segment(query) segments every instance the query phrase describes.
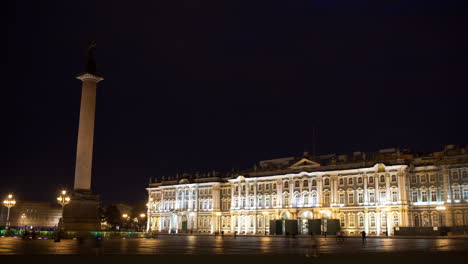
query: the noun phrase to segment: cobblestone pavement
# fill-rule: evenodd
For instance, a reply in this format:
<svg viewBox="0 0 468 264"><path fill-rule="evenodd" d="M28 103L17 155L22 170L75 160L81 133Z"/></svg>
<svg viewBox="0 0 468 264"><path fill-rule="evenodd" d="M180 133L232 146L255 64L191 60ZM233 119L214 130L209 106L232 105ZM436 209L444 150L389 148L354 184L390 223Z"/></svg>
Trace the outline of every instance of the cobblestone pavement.
<svg viewBox="0 0 468 264"><path fill-rule="evenodd" d="M179 236L161 235L153 239L108 239L98 242L91 240L86 241L81 244L76 240L63 240L57 243L50 239L26 240L19 238L6 237L0 238L0 255L60 255L67 254L90 255L113 255L117 254L134 255L171 255L175 254L198 255L305 255L306 251L311 249L313 241L308 237L291 238L283 237L246 237L238 236L235 240L232 236L223 238L210 236ZM434 253L461 252L468 252L468 238L440 238L436 239L420 238L369 238L364 244L359 237L348 238L343 242L337 242L335 238L317 238L320 255L372 253L393 253L430 252Z"/></svg>

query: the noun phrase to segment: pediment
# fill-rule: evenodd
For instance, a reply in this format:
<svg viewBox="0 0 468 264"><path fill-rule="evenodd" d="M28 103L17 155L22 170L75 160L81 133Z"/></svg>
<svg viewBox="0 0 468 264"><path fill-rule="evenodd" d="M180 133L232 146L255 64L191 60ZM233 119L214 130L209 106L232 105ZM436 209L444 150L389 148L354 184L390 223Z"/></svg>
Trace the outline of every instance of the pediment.
<svg viewBox="0 0 468 264"><path fill-rule="evenodd" d="M320 165L320 164L310 160L306 158L303 158L289 167L292 169L299 168L310 168L319 167Z"/></svg>

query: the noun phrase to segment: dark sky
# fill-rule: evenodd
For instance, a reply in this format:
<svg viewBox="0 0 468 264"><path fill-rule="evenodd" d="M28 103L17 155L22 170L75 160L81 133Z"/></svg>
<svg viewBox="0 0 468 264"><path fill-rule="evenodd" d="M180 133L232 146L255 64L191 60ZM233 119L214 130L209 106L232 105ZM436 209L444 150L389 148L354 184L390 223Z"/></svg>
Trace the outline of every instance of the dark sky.
<svg viewBox="0 0 468 264"><path fill-rule="evenodd" d="M2 147L0 197L11 191L20 199L53 201L57 190L62 186L71 188L73 184L81 86L75 76L84 70L87 43L94 38L97 42L97 64L106 79L98 87L92 189L106 201L144 202L148 178L188 171L244 169L261 160L300 154L311 147L313 127L318 129L318 152L322 154L377 150L381 148L402 147L425 150L437 150L446 144L467 144L468 126L467 82L468 64L467 3L463 1L397 0L385 1L337 0L282 1L162 0L155 1L12 1L6 11L2 45L5 70L2 78L4 118L2 129L4 143Z"/></svg>

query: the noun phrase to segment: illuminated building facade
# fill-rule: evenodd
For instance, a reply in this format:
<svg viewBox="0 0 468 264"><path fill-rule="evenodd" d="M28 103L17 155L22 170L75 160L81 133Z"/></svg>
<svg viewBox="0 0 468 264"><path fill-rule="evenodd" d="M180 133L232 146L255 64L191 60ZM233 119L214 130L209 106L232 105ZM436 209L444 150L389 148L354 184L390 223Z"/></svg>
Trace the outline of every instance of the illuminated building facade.
<svg viewBox="0 0 468 264"><path fill-rule="evenodd" d="M371 235L392 235L395 227L404 227L419 226L424 227L459 226L468 225L468 147L461 148L449 145L443 151L423 154L417 154L407 150L385 149L375 153L356 152L351 155L329 155L312 157L306 153L300 158L293 157L262 161L251 170L227 174L222 176L215 172L205 175L193 175L185 174L167 179L163 177L158 181L151 183L147 189L149 197L148 208L148 231L176 233L181 232L219 232L245 234L269 233L270 220L287 219L298 220L298 233L308 234L308 219L339 219L341 228L347 235L358 235L362 230Z"/></svg>

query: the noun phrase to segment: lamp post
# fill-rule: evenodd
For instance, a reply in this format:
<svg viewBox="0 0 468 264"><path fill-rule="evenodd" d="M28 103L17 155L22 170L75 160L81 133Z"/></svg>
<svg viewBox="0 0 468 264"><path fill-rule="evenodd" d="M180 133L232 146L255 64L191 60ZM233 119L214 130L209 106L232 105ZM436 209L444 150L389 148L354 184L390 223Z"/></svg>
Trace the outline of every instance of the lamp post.
<svg viewBox="0 0 468 264"><path fill-rule="evenodd" d="M142 223L144 224L144 222L143 221L146 216L146 214L142 213L139 215L142 220ZM142 231L144 231L144 226L144 225L141 226L143 226L142 229L141 227Z"/></svg>
<svg viewBox="0 0 468 264"><path fill-rule="evenodd" d="M25 222L26 216L24 212L21 216L22 224L22 225L26 230L25 226Z"/></svg>
<svg viewBox="0 0 468 264"><path fill-rule="evenodd" d="M6 225L6 229L8 229L10 224L9 220L10 208L14 206L15 206L16 202L14 199L12 194L9 194L5 200L3 202L5 207L6 206L8 208L7 213Z"/></svg>
<svg viewBox="0 0 468 264"><path fill-rule="evenodd" d="M123 213L125 214L122 214L122 218L124 219L125 226L128 232L128 220L130 217L127 213Z"/></svg>
<svg viewBox="0 0 468 264"><path fill-rule="evenodd" d="M267 230L266 225L266 217L268 214L268 212L262 212L263 216L264 224L264 235L268 235L266 233Z"/></svg>
<svg viewBox="0 0 468 264"><path fill-rule="evenodd" d="M221 231L220 218L220 217L222 213L221 212L217 212L216 215L218 219L218 232L220 235Z"/></svg>
<svg viewBox="0 0 468 264"><path fill-rule="evenodd" d="M66 190L62 190L57 198L58 203L62 206L62 210L61 211L62 215L60 228L62 228L64 219L63 218L64 206L68 204L70 202L71 198L67 195L67 191Z"/></svg>

